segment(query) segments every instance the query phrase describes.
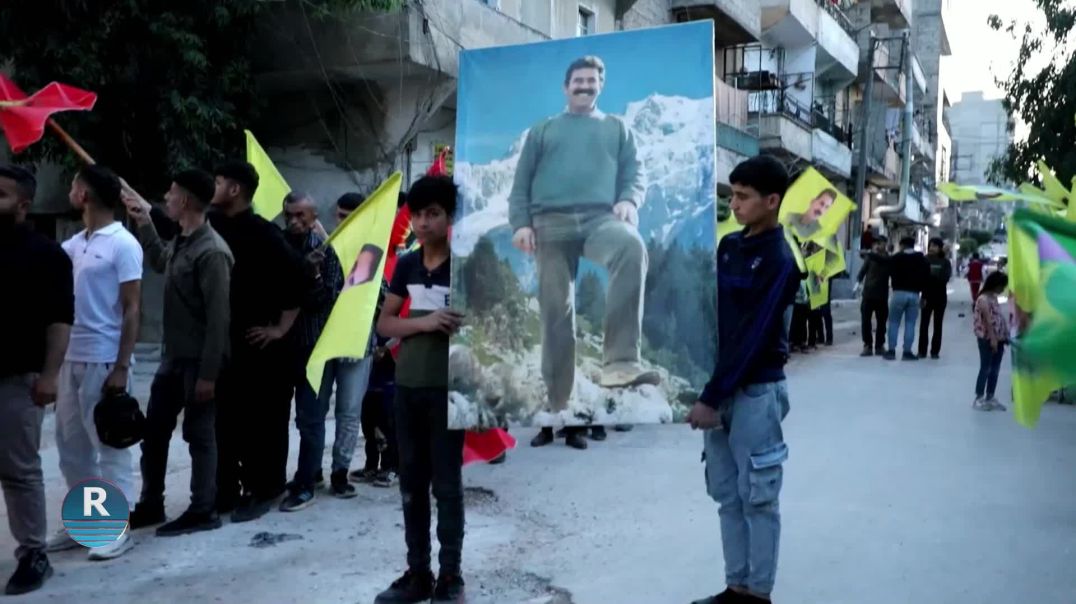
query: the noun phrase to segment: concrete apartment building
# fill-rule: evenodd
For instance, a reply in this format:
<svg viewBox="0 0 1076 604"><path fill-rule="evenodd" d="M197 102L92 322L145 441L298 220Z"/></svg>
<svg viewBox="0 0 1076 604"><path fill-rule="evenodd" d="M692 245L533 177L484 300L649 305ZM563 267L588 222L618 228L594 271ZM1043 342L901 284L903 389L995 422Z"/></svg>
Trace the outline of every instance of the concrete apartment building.
<svg viewBox="0 0 1076 604"><path fill-rule="evenodd" d="M1005 109L1001 99L985 99L982 91L974 92L965 92L957 103L953 104L949 112L953 145L952 180L962 184L990 185L989 172L991 162L1004 154L1014 137L1014 121ZM961 228L995 232L1002 228L1005 216L1011 209L1011 204L1000 204L996 202L982 202L971 204L962 204L958 214L951 217Z"/></svg>
<svg viewBox="0 0 1076 604"><path fill-rule="evenodd" d="M388 13L321 16L308 13L303 3L272 2L256 44L260 54L253 67L268 104L261 120L251 127L290 184L329 206L346 190L370 191L393 170L402 170L408 183L422 175L443 146L455 144L458 51L711 19L715 25L716 179L720 196L729 194L728 174L739 161L763 151L779 157L793 171L813 165L852 196L854 192L862 127L869 123L861 220L884 222L888 228L924 233L939 205L933 188L952 151L943 114L947 104L939 82L939 57L949 52L945 26L948 0L409 0L403 8ZM903 111L909 77L913 83L912 169L907 203L895 212L899 200ZM144 340L159 339L160 279L150 273L144 283ZM873 78L868 119L863 118L866 78ZM845 245L853 246L859 225L844 233ZM55 212L63 212L65 194L55 196ZM879 40L868 68L872 36ZM56 220L58 237L70 231Z"/></svg>

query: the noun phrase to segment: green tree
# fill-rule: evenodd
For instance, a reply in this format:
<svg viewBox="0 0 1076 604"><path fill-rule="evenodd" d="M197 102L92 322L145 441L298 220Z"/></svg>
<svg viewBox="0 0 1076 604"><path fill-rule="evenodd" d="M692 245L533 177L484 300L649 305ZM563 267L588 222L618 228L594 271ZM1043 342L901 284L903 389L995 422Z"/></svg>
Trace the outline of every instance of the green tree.
<svg viewBox="0 0 1076 604"><path fill-rule="evenodd" d="M259 16L274 4L258 0L186 0L182 2L160 2L156 0L12 0L4 3L0 25L0 62L10 61L16 80L28 93L53 80L91 90L100 95L95 109L88 114L61 116L62 125L99 161L113 167L138 186L160 191L179 167L208 166L225 157L240 155L243 145L242 128L251 124L258 113L260 94L250 67ZM401 3L396 0L287 0L302 2L316 15L327 18L340 11L393 9ZM74 161L54 136L49 136L27 151L27 159L56 158L70 163Z"/></svg>
<svg viewBox="0 0 1076 604"><path fill-rule="evenodd" d="M1029 128L1027 140L1014 142L1002 157L998 158L990 168L993 180L1020 183L1028 180L1037 161L1044 160L1055 170L1062 183L1068 183L1076 173L1076 148L1072 143L1076 136L1076 56L1065 47L1070 33L1076 26L1076 7L1064 0L1034 0L1045 17L1045 30L1037 31L1025 23L1022 28L1016 21L1005 23L995 14L987 22L996 31L1004 31L1021 41L1020 49L1013 70L997 83L1005 90L1005 107L1013 116L1021 119ZM1040 70L1033 66L1035 55L1057 49L1050 63Z"/></svg>

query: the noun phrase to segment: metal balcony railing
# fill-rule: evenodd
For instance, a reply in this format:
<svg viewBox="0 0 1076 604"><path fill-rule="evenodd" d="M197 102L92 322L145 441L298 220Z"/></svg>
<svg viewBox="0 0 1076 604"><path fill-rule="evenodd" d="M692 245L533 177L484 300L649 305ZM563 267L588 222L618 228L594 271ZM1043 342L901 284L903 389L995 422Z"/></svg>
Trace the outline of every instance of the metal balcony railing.
<svg viewBox="0 0 1076 604"><path fill-rule="evenodd" d="M816 4L835 19L840 26L854 39L856 36L856 28L842 10L839 1L831 0L815 0Z"/></svg>

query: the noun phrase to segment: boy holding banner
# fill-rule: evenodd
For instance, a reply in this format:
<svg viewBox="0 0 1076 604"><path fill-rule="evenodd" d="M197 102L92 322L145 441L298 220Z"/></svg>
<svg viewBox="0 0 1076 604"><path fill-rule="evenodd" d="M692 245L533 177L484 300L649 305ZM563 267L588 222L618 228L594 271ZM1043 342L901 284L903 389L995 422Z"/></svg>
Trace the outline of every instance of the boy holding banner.
<svg viewBox="0 0 1076 604"><path fill-rule="evenodd" d="M794 299L801 275L777 217L788 183L786 169L771 156L758 156L739 164L730 176L733 192L731 207L744 230L724 237L718 246L718 359L712 377L686 419L694 429L704 429L705 474L708 493L718 502L728 589L717 595L699 600L695 604L735 604L768 603L775 579L780 526L778 498L782 482L783 463L788 457L780 423L790 409L783 368L789 355L787 337L782 316Z"/></svg>

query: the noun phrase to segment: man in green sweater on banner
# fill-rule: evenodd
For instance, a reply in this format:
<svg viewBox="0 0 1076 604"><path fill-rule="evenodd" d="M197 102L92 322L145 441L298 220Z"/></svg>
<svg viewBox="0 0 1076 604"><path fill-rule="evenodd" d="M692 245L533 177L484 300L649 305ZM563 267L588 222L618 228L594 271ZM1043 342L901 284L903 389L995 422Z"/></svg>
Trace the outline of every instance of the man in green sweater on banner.
<svg viewBox="0 0 1076 604"><path fill-rule="evenodd" d="M521 152L509 200L509 221L514 233L513 245L525 253L535 255L538 268L540 314L543 327L542 371L552 411L564 411L571 397L575 374L575 321L574 292L581 257L605 268L608 275L601 387L619 388L660 382L657 372L645 371L640 364L641 331L645 282L648 260L646 247L638 230L638 211L645 193L635 137L623 119L602 113L596 105L605 81L605 65L599 57L587 56L574 61L566 71L564 85L567 107L561 114L545 119L530 129ZM585 432L578 428L567 430L567 443L576 449L586 448ZM533 447L547 445L554 439L552 428L545 428L532 442Z"/></svg>

